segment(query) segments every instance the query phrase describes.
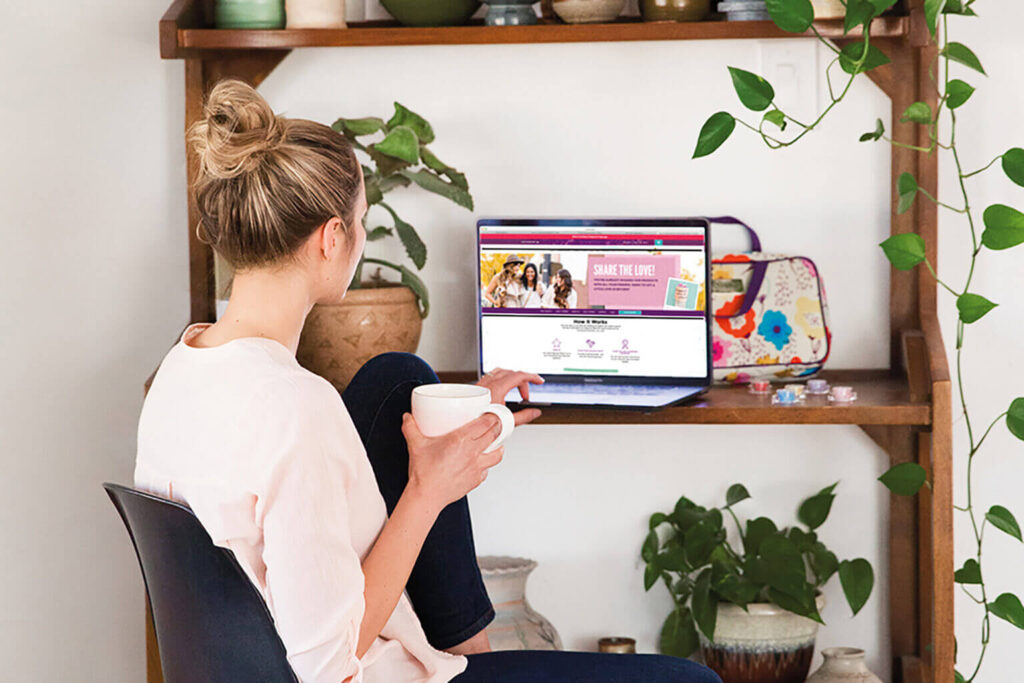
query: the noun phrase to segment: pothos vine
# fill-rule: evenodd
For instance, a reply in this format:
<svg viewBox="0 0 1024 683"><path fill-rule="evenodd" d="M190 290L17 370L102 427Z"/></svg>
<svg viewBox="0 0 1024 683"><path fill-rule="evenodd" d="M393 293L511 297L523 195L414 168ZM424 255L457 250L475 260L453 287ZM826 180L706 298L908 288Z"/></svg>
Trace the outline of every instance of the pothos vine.
<svg viewBox="0 0 1024 683"><path fill-rule="evenodd" d="M974 0L923 0L923 11L936 56L928 72L939 94L934 112L927 102L914 102L903 113L899 122L923 126L927 132L928 145L906 144L887 135L883 122L877 119L875 128L859 137L862 142L882 141L923 154L948 153L954 164L959 196L950 203L929 194L909 171L901 173L896 184L898 214L908 211L919 197L964 218L972 243L967 276L959 288L945 282L927 258L925 240L916 233L895 234L881 243L881 248L894 268L906 271L923 264L941 288L954 299L957 312L955 355L957 391L966 431L968 447L964 489L965 505L953 507L968 518L973 536L973 552L955 572L954 580L981 610L980 649L975 662L954 675L957 682L974 682L978 676L989 645L992 615L1024 630L1024 606L1014 592L1004 592L995 597L985 580L983 548L988 525L1022 542L1021 528L1012 512L1002 505L993 505L982 515L972 477L980 449L991 431L1001 420L1015 437L1024 441L1024 397L1017 397L977 436L976 419L968 405L963 382L963 351L966 330L998 305L970 289L982 249L1000 251L1024 243L1024 213L1004 204L994 204L983 210L980 234L966 181L991 169L998 162L1008 179L1024 188L1024 149L1013 147L974 171L965 171L957 137L959 109L970 99L976 88L964 80L950 77L953 63L983 76L987 75L977 55L963 43L950 40L948 16L975 17ZM872 21L895 4L895 0L845 0L844 34L860 29L862 38L839 48L824 38L813 24L813 8L809 0L765 0L774 24L785 31L802 34L810 31L834 54L824 73L831 101L812 122L802 123L777 105L773 88L764 78L745 70L728 67L739 101L752 112L764 112L754 125L723 111L713 114L701 128L693 158L710 155L732 135L737 123L755 133L771 149L792 146L813 130L847 96L856 77L891 61L870 39ZM916 463L902 463L879 477L894 494L915 495L926 482L926 471ZM840 90L832 83L835 67L847 74Z"/></svg>

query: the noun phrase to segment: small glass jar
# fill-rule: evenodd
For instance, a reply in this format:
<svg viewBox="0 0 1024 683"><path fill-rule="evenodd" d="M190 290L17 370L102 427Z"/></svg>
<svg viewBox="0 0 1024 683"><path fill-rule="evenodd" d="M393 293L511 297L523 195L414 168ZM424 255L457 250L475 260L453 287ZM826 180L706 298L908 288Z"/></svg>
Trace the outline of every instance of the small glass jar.
<svg viewBox="0 0 1024 683"><path fill-rule="evenodd" d="M216 0L215 9L215 24L218 29L279 29L285 27L285 17L284 0Z"/></svg>

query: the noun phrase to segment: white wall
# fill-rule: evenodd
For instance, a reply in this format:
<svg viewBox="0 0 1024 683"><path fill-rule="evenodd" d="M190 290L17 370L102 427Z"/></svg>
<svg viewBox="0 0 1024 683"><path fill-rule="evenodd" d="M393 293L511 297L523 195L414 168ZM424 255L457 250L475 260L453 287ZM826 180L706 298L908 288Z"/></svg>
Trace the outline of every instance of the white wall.
<svg viewBox="0 0 1024 683"><path fill-rule="evenodd" d="M142 681L142 589L130 544L98 483L130 480L142 383L188 318L181 63L158 60L155 24L166 2L99 3L7 3L0 10L0 130L5 131L0 188L3 233L0 349L6 354L2 386L0 523L0 657L11 680ZM697 129L711 111L738 108L724 66L759 67L760 46L753 41L307 50L291 54L261 89L280 112L329 122L335 117L386 114L394 98L430 118L438 132L437 154L466 172L478 205L475 215L413 192L393 199L396 210L420 228L432 252L424 273L435 297L421 352L440 369L472 368L473 339L445 331L472 328L473 218L486 214L737 214L757 225L768 249L815 257L829 289L835 340L834 367L882 367L886 358L886 267L875 246L887 232L888 156L883 147L857 144L856 137L889 111L884 96L864 82L814 139L789 151L769 153L741 134L711 159L689 161ZM840 478L839 497L823 535L841 556L866 556L878 570L877 591L861 615L851 620L835 585L819 643L864 646L875 670L886 671L885 494L874 478L885 469L884 455L854 427L530 427L512 437L505 463L472 498L480 552L523 554L541 562L528 590L535 607L553 620L569 646L589 649L598 635L631 634L650 652L669 602L659 588L644 595L637 554L647 516L684 494L712 505L733 481L744 481L755 496L742 509L792 520L798 499ZM974 40L992 77L963 113L974 116L978 166L1010 145L1023 97L1014 88L1012 26L1024 10L987 6L985 41ZM1002 410L1012 391L1006 378L1022 374L1012 358L1019 288L1011 253L987 256L979 289L1005 304L980 325L971 388L988 414ZM1022 469L1002 432L994 433L982 480L983 497L1013 506L1012 485ZM1006 569L992 572L1000 590L1011 590L1020 549L995 538L985 557L1002 559ZM980 179L989 200L1014 200L1016 189L994 180ZM989 672L1009 671L1012 650L1002 641L994 647ZM955 225L944 222L943 268L963 265L952 256ZM974 625L966 620L959 633L962 651L970 649ZM1016 636L997 624L995 640ZM805 79L801 102L815 96Z"/></svg>

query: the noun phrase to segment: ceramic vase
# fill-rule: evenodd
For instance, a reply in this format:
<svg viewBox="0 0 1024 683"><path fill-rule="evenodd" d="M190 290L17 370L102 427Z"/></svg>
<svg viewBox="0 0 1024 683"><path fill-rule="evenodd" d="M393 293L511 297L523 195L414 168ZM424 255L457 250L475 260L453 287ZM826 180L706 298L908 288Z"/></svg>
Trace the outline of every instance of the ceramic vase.
<svg viewBox="0 0 1024 683"><path fill-rule="evenodd" d="M527 578L537 565L535 561L523 558L496 556L478 557L478 561L485 586L495 610L495 620L485 629L493 650L562 650L562 644L559 634L547 619L532 609L525 595Z"/></svg>
<svg viewBox="0 0 1024 683"><path fill-rule="evenodd" d="M315 305L307 318L300 339L296 354L299 364L331 382L339 391L343 390L361 366L369 359L382 353L394 351L414 353L420 338L422 323L416 296L409 288L402 286L350 289L340 305Z"/></svg>
<svg viewBox="0 0 1024 683"><path fill-rule="evenodd" d="M815 19L841 19L845 17L846 7L840 0L811 0L814 11Z"/></svg>
<svg viewBox="0 0 1024 683"><path fill-rule="evenodd" d="M640 13L645 21L700 21L706 18L710 12L711 6L711 0L640 0Z"/></svg>
<svg viewBox="0 0 1024 683"><path fill-rule="evenodd" d="M481 5L480 0L381 0L384 9L403 25L417 27L425 27L459 25L465 24Z"/></svg>
<svg viewBox="0 0 1024 683"><path fill-rule="evenodd" d="M856 648L841 647L823 649L822 653L824 660L823 665L807 679L807 683L882 683L882 680L868 669L864 661L864 651Z"/></svg>
<svg viewBox="0 0 1024 683"><path fill-rule="evenodd" d="M621 13L625 5L625 0L554 0L552 7L556 15L567 23L598 23L614 21Z"/></svg>
<svg viewBox="0 0 1024 683"><path fill-rule="evenodd" d="M286 14L286 28L293 29L345 28L345 0L285 0Z"/></svg>
<svg viewBox="0 0 1024 683"><path fill-rule="evenodd" d="M495 26L522 25L532 25L537 23L537 17L533 8L534 0L483 0L489 7L485 19L485 24Z"/></svg>
<svg viewBox="0 0 1024 683"><path fill-rule="evenodd" d="M284 27L285 21L284 0L217 0L214 7L214 18L216 27L222 29L279 29Z"/></svg>
<svg viewBox="0 0 1024 683"><path fill-rule="evenodd" d="M719 603L713 643L700 633L701 651L705 664L719 675L725 683L804 683L812 662L818 623L769 603L751 603L746 610L730 603ZM816 601L819 611L824 607L824 599L820 595Z"/></svg>

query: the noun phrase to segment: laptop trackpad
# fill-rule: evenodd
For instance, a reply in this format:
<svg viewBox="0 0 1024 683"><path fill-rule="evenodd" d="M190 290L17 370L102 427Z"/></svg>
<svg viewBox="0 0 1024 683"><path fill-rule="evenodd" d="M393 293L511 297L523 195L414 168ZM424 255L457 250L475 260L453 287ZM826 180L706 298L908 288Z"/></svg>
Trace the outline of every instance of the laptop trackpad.
<svg viewBox="0 0 1024 683"><path fill-rule="evenodd" d="M543 385L530 385L530 404L606 405L615 406L656 407L665 406L700 392L701 387L689 387L650 385L603 385L549 382ZM524 402L517 388L513 388L506 396L505 400L511 402Z"/></svg>

